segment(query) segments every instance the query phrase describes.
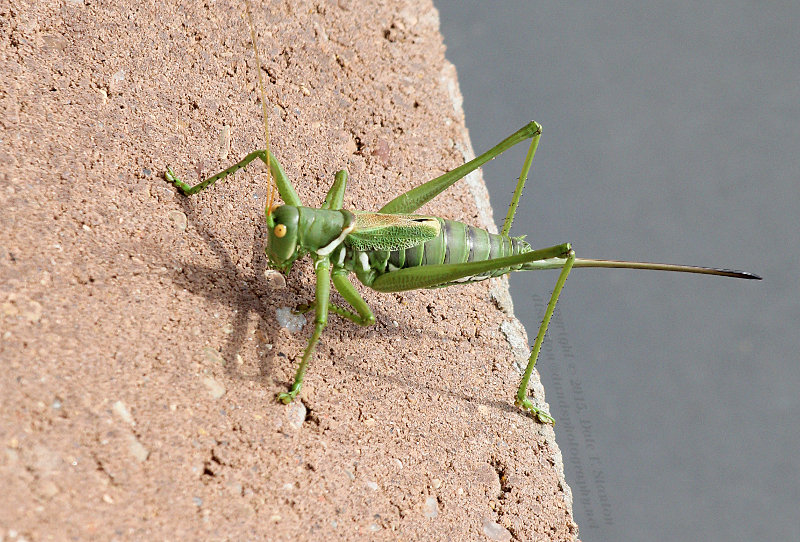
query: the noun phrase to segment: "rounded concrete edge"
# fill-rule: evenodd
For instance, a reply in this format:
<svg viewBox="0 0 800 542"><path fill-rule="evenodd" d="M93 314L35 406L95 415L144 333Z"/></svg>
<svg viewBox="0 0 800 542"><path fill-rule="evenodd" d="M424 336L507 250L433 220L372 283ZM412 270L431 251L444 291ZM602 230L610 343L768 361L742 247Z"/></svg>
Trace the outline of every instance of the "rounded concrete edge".
<svg viewBox="0 0 800 542"><path fill-rule="evenodd" d="M521 375L527 362L530 351L526 331L523 325L514 315L513 304L509 290L507 276L491 280L490 294L497 304L511 319L501 330L506 339L514 352L513 366ZM478 209L481 225L493 233L497 232L488 190L482 176L482 170L479 169L467 175L466 180ZM544 427L543 433L548 444L552 449L555 462L554 466L570 513L573 517L573 498L571 489L565 478L564 471L563 457L556 441L554 429L548 425ZM457 68L446 59L441 75L442 83L446 88L457 116L464 119L463 100L458 81ZM465 162L473 159L475 155L467 127L463 126L461 130L462 142L456 144L463 156ZM530 386L539 403L548 411L549 407L545 400L545 391L538 372L534 370Z"/></svg>

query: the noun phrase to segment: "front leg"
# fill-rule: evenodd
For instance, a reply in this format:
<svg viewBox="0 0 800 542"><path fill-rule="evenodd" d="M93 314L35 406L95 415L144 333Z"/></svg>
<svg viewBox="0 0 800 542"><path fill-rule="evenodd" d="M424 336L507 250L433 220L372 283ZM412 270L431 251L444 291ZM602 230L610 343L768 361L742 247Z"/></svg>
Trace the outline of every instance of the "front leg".
<svg viewBox="0 0 800 542"><path fill-rule="evenodd" d="M316 312L315 317L315 327L297 370L294 381L289 391L278 394L278 399L285 404L292 402L300 391L308 363L313 356L314 350L327 323L330 291L330 262L328 258L321 258L315 261L316 286L315 299Z"/></svg>
<svg viewBox="0 0 800 542"><path fill-rule="evenodd" d="M262 150L257 150L250 153L237 163L193 186L186 183L178 178L172 170L168 166L164 175L166 180L176 186L185 195L192 195L201 191L214 184L216 181L224 179L228 176L245 167L251 162L258 158L264 159L266 151Z"/></svg>
<svg viewBox="0 0 800 542"><path fill-rule="evenodd" d="M284 202L291 205L300 206L301 202L296 192L289 181L280 163L270 151L264 150L257 150L250 153L240 161L201 182L194 186L190 185L179 179L175 173L168 167L164 175L165 179L176 186L185 195L193 195L203 190L243 168L256 159L260 159L269 166L272 177L275 181L280 195Z"/></svg>

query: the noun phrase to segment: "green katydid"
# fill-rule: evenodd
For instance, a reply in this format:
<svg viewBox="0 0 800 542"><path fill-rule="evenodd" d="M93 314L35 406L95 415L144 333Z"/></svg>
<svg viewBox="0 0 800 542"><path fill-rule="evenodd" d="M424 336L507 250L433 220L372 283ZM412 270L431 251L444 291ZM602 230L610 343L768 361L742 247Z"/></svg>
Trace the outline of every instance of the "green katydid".
<svg viewBox="0 0 800 542"><path fill-rule="evenodd" d="M510 237L509 233L542 131L541 125L532 121L487 151L466 163L393 199L376 212L342 210L347 173L344 169L338 172L321 208L303 207L297 193L270 149L266 105L254 29L248 5L247 10L257 65L267 145L265 149L251 152L239 162L194 186L184 183L168 167L164 177L187 195L195 194L258 159L266 164L271 183L265 212L269 233L266 252L271 268L287 273L297 258L308 255L313 259L316 278L316 297L310 308L315 308L314 330L305 349L289 391L279 394L278 399L287 404L297 397L307 368L327 322L329 311L363 326L376 323L372 311L347 277L353 272L361 283L382 293L448 286L487 279L522 270L561 269L541 323L516 395L515 404L532 414L542 423L553 423L553 417L535 405L527 395L528 384L560 294L571 269L581 267L607 267L672 271L761 280L757 275L734 270L655 263L577 258L569 243L534 250L522 237ZM530 142L519 179L500 233L496 234L459 222L438 217L413 214L416 210L462 178L517 144L526 140ZM337 306L329 301L331 283L353 310ZM275 188L285 204L273 205Z"/></svg>

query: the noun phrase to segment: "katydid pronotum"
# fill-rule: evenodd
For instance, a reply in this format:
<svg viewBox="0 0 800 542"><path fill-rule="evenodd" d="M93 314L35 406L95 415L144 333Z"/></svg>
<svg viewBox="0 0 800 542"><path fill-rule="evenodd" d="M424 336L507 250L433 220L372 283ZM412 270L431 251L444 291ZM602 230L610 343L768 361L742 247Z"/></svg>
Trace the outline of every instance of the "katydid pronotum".
<svg viewBox="0 0 800 542"><path fill-rule="evenodd" d="M554 419L527 396L528 385L559 296L571 269L582 267L607 267L685 272L759 280L758 276L741 271L667 264L577 258L569 242L542 249L534 249L521 237L510 237L509 233L542 131L541 125L532 121L487 151L466 163L393 199L375 213L342 209L347 172L340 169L320 209L302 206L300 198L270 149L266 103L254 27L250 10L246 4L258 75L267 148L249 153L241 161L193 186L183 182L168 167L164 177L186 195L195 194L258 159L266 164L270 181L265 214L269 231L266 254L272 268L287 273L296 259L308 255L313 259L316 278L316 294L314 303L302 310L315 309L314 329L303 354L290 390L278 395L280 402L289 403L298 396L308 364L327 323L329 311L363 326L375 324L374 314L347 277L352 272L362 284L383 293L448 286L483 280L522 270L561 269L545 311L515 398L516 405L531 413L542 423L552 423ZM531 140L519 179L500 233L496 234L459 222L438 217L413 214L416 210L462 178L517 144ZM352 309L337 306L329 301L331 283ZM285 205L273 205L275 189Z"/></svg>

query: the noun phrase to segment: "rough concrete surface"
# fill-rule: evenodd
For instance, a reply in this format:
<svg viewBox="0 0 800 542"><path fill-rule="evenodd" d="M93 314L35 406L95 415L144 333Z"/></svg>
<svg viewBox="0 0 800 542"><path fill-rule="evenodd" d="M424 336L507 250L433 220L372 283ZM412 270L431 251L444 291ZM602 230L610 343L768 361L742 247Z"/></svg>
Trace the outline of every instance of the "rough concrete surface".
<svg viewBox="0 0 800 542"><path fill-rule="evenodd" d="M249 33L241 2L117 2L88 0L1 2L0 7L0 423L0 538L7 540L165 539L260 540L573 540L577 535L552 431L512 406L518 375L504 329L516 327L488 283L386 296L358 287L376 314L377 325L365 329L333 316L311 365L300 400L286 407L274 399L289 384L310 330L291 332L279 326L275 311L313 300L313 276L308 262L296 266L284 281L266 271L263 211L267 182L262 168L254 167L190 199L179 195L161 176L167 164L191 183L226 166L264 142ZM336 170L346 166L351 175L344 206L371 210L405 190L462 163L469 150L453 69L445 60L437 13L429 0L398 2L253 2L267 89L272 146L305 203L319 206ZM423 208L424 212L482 224L470 184L462 182Z"/></svg>

